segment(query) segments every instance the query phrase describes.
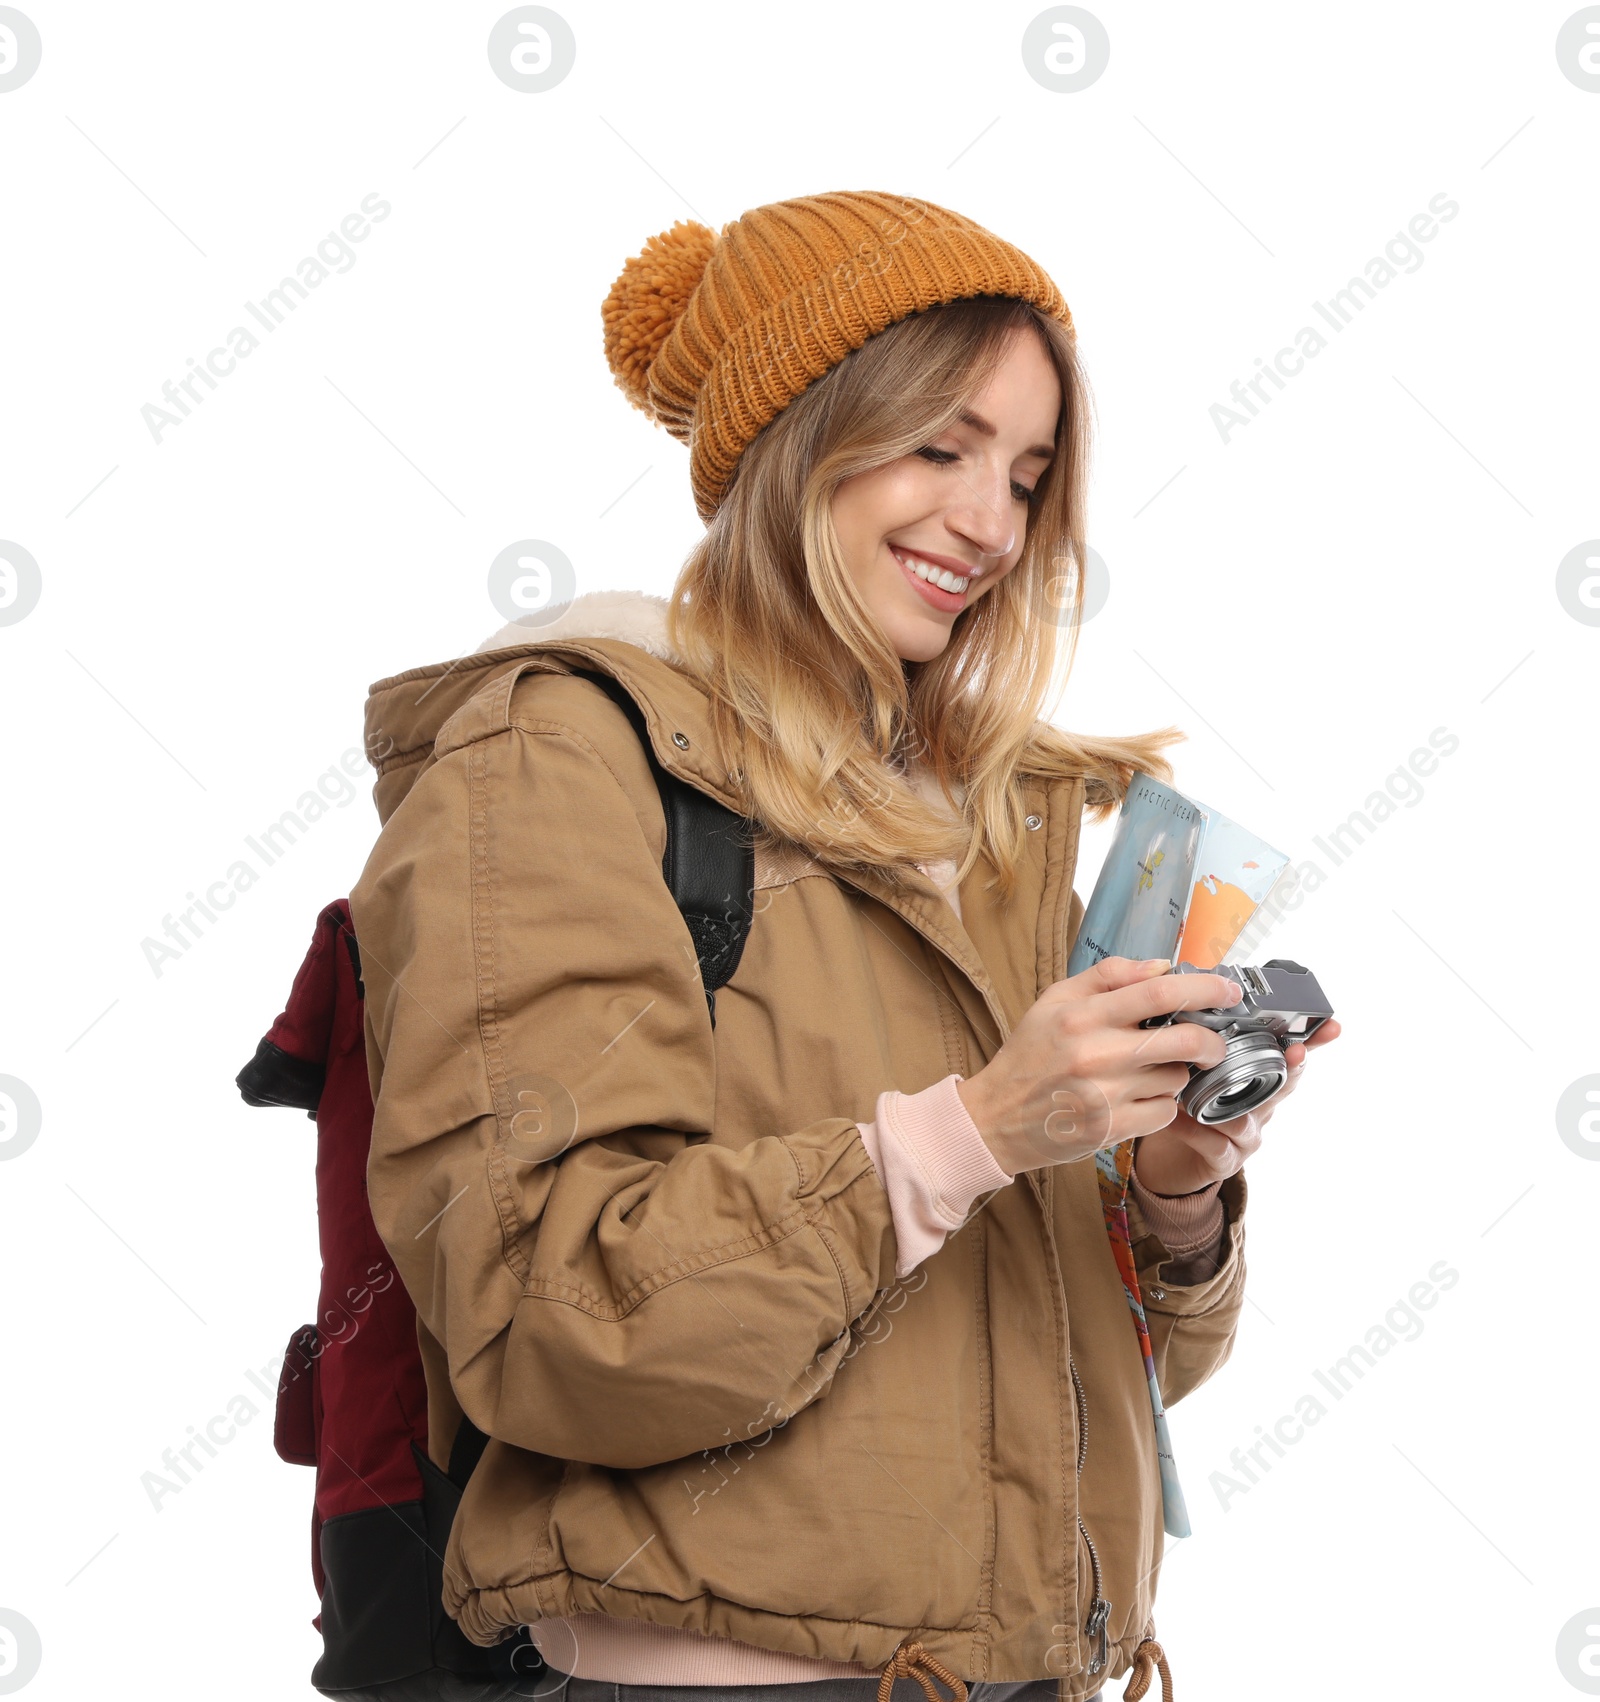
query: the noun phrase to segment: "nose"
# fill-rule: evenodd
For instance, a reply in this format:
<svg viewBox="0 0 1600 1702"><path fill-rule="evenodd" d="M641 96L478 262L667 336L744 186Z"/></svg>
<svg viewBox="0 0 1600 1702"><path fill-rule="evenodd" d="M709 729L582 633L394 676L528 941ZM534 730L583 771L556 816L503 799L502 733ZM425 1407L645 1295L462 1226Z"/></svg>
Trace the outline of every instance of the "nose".
<svg viewBox="0 0 1600 1702"><path fill-rule="evenodd" d="M965 474L958 495L947 514L946 523L951 532L965 539L985 557L997 560L1009 555L1016 545L1016 526L1011 499L1009 469L995 465L980 464L969 469L960 469Z"/></svg>

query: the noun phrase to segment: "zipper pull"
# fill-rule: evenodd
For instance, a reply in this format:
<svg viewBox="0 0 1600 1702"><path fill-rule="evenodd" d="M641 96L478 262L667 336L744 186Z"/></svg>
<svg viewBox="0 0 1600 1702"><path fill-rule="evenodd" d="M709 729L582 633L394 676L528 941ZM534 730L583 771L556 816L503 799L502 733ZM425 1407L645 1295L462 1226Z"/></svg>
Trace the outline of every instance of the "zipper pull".
<svg viewBox="0 0 1600 1702"><path fill-rule="evenodd" d="M1097 1651L1090 1663L1087 1670L1090 1675L1100 1672L1106 1665L1108 1650L1107 1622L1111 1604L1097 1595L1092 1601L1090 1614L1085 1626L1086 1633L1097 1640Z"/></svg>

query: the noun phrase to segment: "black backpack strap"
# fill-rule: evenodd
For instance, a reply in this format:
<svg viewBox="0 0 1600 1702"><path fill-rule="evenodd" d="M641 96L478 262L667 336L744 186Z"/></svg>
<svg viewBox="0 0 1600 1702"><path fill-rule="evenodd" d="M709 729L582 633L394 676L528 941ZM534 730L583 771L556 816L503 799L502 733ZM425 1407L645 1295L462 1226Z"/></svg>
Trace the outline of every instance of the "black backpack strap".
<svg viewBox="0 0 1600 1702"><path fill-rule="evenodd" d="M459 1490L464 1490L487 1445L488 1437L463 1414L450 1452L447 1475Z"/></svg>
<svg viewBox="0 0 1600 1702"><path fill-rule="evenodd" d="M688 927L697 954L713 1027L715 1023L715 991L730 979L740 960L754 913L754 844L748 820L666 770L656 757L639 704L615 678L597 671L574 669L604 690L629 719L640 741L662 800L667 830L662 872Z"/></svg>

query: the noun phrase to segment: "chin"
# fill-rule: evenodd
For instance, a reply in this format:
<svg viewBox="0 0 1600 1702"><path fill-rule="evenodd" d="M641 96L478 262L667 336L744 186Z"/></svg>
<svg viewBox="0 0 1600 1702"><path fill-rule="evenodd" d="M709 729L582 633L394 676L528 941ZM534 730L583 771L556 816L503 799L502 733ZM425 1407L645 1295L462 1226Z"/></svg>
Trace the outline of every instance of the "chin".
<svg viewBox="0 0 1600 1702"><path fill-rule="evenodd" d="M934 627L931 623L922 622L890 635L897 653L902 661L917 663L934 660L947 649L951 635L949 628Z"/></svg>

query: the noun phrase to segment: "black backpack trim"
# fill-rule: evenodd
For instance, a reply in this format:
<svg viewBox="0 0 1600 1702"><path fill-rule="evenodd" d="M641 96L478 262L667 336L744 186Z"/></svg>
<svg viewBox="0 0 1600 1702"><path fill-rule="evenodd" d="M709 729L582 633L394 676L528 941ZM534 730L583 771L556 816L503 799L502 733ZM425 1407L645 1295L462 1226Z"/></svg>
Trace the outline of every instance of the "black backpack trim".
<svg viewBox="0 0 1600 1702"><path fill-rule="evenodd" d="M594 671L574 669L600 687L627 716L640 741L661 798L666 824L666 846L662 872L688 927L698 957L711 1020L715 1027L715 992L731 978L741 958L754 913L754 842L749 821L665 769L657 758L642 713L634 698L614 677Z"/></svg>
<svg viewBox="0 0 1600 1702"><path fill-rule="evenodd" d="M263 1037L258 1044L256 1052L234 1080L246 1104L255 1107L279 1107L305 1110L314 1119L324 1083L325 1066L294 1057Z"/></svg>

